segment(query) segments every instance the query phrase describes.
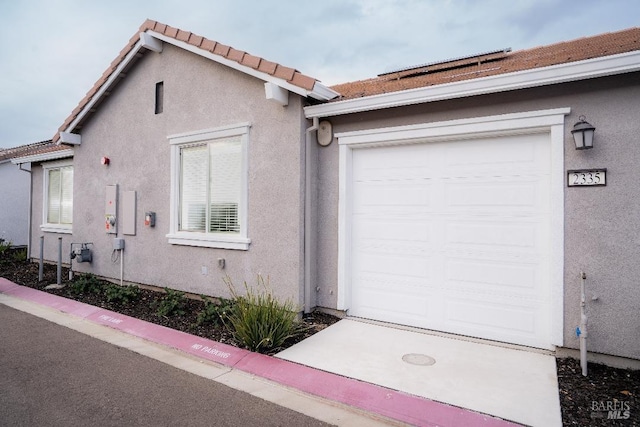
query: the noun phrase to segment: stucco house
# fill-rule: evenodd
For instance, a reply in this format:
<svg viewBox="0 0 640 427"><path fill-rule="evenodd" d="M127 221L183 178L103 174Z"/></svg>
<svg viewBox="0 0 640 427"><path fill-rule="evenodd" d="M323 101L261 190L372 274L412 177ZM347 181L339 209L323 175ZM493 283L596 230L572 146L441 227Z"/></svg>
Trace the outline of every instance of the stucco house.
<svg viewBox="0 0 640 427"><path fill-rule="evenodd" d="M228 296L222 277L251 282L258 273L268 277L277 296L294 298L306 312L318 308L365 318L523 346L569 353L579 346L575 331L580 324L581 278L584 272L590 351L595 355L640 361L639 213L635 166L640 160L639 133L640 93L640 27L516 52L507 49L394 71L366 80L330 87L298 71L155 21L146 21L61 127L52 140L73 152L66 160L40 159L32 165L32 241L44 232L46 258L56 259L57 237L62 236L65 246L85 243L92 252L92 262L73 262L73 269L127 282L166 286L198 294ZM72 183L73 204L59 208L58 222L42 224L52 176ZM592 149L576 149L572 132L577 122L596 131Z"/></svg>

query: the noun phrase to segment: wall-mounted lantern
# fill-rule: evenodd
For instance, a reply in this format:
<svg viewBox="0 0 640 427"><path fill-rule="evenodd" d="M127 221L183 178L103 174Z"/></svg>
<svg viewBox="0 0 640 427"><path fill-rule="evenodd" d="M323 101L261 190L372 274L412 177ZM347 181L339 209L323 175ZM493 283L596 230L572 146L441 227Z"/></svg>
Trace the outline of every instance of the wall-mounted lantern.
<svg viewBox="0 0 640 427"><path fill-rule="evenodd" d="M593 148L593 142L595 127L593 126L585 120L585 116L581 115L578 122L574 125L573 129L571 132L573 136L575 144L577 150L589 149Z"/></svg>

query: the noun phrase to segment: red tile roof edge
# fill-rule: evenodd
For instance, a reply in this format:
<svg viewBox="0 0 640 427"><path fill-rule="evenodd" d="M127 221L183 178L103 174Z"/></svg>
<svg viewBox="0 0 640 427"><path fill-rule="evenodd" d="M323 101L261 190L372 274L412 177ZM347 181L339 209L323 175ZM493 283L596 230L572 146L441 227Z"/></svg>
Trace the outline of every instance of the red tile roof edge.
<svg viewBox="0 0 640 427"><path fill-rule="evenodd" d="M441 65L447 62L426 65L391 73L386 73L373 78L339 84L329 87L342 95L328 102L346 100L443 84L529 70L619 54L640 50L640 26L628 29L600 34L506 53L503 57L493 61L448 69Z"/></svg>
<svg viewBox="0 0 640 427"><path fill-rule="evenodd" d="M311 92L318 80L303 74L299 71L258 57L195 34L172 27L153 20L147 19L124 47L98 80L87 93L78 105L66 119L52 139L56 144L60 137L59 132L64 131L76 119L78 115L86 106L138 42L140 32L153 31L186 43L214 54L236 62L241 65L254 69L260 72L286 81L292 85Z"/></svg>
<svg viewBox="0 0 640 427"><path fill-rule="evenodd" d="M4 149L0 149L0 162L17 158L30 156L50 152L67 149L69 148L56 145L50 140L49 140Z"/></svg>

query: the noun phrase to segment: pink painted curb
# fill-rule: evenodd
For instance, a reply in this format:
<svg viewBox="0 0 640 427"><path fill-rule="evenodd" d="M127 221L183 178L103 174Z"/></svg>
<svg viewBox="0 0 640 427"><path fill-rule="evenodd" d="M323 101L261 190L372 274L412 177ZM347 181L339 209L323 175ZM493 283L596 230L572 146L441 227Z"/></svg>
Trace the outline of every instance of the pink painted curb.
<svg viewBox="0 0 640 427"><path fill-rule="evenodd" d="M380 415L417 426L473 426L504 427L518 425L501 419L364 382L323 371L273 357L260 354L199 337L100 308L19 285L0 277L0 292L9 295L59 310L77 317L113 328L137 337L183 351L192 355L249 373L304 392L361 409L367 412Z"/></svg>

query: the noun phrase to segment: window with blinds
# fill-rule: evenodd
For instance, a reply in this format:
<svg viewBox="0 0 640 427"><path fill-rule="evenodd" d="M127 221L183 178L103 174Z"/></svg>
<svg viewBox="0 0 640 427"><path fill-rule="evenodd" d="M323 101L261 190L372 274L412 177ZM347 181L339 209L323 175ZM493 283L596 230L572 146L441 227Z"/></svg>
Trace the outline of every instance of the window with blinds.
<svg viewBox="0 0 640 427"><path fill-rule="evenodd" d="M168 239L169 244L240 250L249 250L248 224L248 152L250 123L237 123L210 129L200 130L167 136L171 147L171 176L170 219Z"/></svg>
<svg viewBox="0 0 640 427"><path fill-rule="evenodd" d="M226 138L209 141L191 146L185 146L180 149L180 208L179 231L186 231L210 233L226 233L235 234L240 233L239 205L241 204L242 170L242 145L240 136Z"/></svg>
<svg viewBox="0 0 640 427"><path fill-rule="evenodd" d="M53 168L47 169L47 196L46 219L46 224L67 225L72 225L73 201L73 166L66 166L68 167Z"/></svg>

